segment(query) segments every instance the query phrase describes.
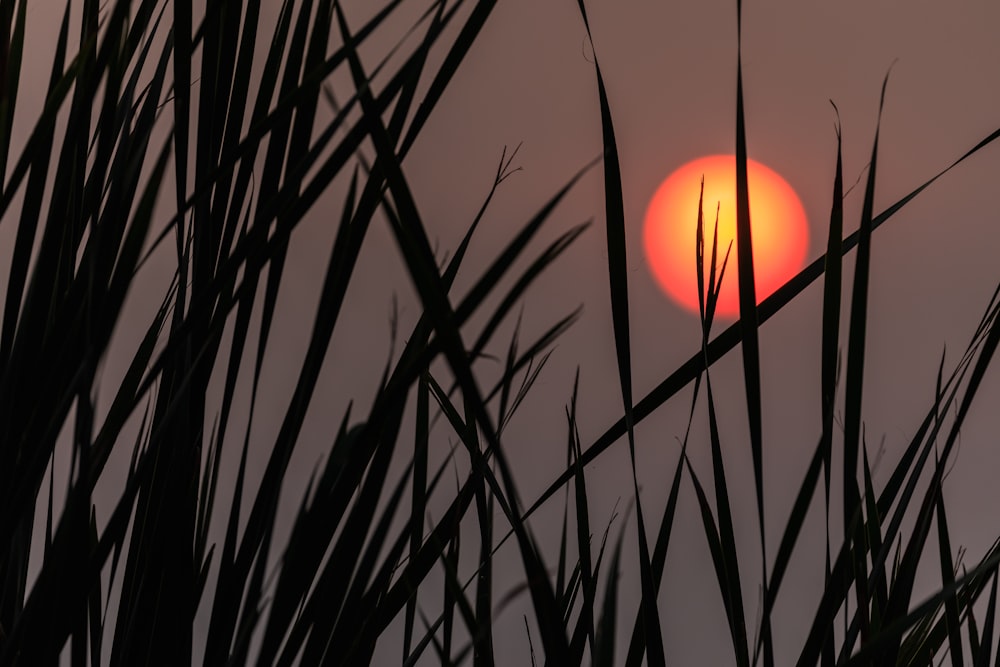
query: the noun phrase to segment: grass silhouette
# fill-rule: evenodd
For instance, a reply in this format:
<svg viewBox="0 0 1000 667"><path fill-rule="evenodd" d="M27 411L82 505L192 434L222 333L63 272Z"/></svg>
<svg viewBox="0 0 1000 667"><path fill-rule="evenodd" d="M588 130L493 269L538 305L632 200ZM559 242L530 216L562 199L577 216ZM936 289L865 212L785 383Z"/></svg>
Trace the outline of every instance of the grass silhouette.
<svg viewBox="0 0 1000 667"><path fill-rule="evenodd" d="M728 627L722 629L737 665L775 665L772 613L813 498L823 494L829 545L822 596L809 604L810 631L800 639L799 665L927 665L946 652L954 664L989 665L999 641L995 630L998 542L976 562L959 566L951 545L941 482L963 423L1000 343L1000 300L995 292L957 365L939 368L935 399L881 490L873 484L862 420L870 247L874 232L941 175L1000 137L1000 129L881 214L873 209L879 153L876 129L859 231L844 237L842 164L838 139L827 252L759 304L754 286L741 63L736 63L737 244L719 249L710 222L697 214L701 345L645 396L633 396L623 187L611 102L595 55L604 155L575 174L481 267L467 265L466 252L497 187L512 173L514 154L502 156L492 188L459 245L440 264L402 165L497 4L492 0L430 1L403 43L368 70L359 54L407 4L392 0L355 26L332 0L285 1L274 25L263 25L260 0L213 2L198 16L189 1L66 2L43 108L23 146L11 139L26 57L27 0L0 0L0 224L14 225L0 343L0 665L369 664L379 641L402 625L401 664L495 664L494 618L520 593L527 593L538 632L525 663L610 665L627 644L626 665L667 665L659 596L680 495L692 492L713 562ZM603 166L609 289L622 417L590 442L577 428L577 384L566 412L567 466L537 499L525 503L507 453L504 429L532 391L553 345L580 314L569 309L533 340L493 340L524 296L587 228L577 225L542 247L537 235L581 177ZM371 405L345 405L340 427L304 490L291 481L289 471L337 324L351 317L344 300L375 216L386 218L423 311L383 373ZM815 449L774 553L765 550L760 326L821 276L823 280L821 420ZM292 237L305 216L336 183L345 190L302 362L258 481L248 474L250 435L275 320ZM635 464L635 427L693 382L695 399L707 405L713 478L699 478L682 443L662 512L642 501ZM738 346L742 352L762 571L749 573L736 539L710 367ZM641 600L637 610L619 605L618 586L625 532L591 525L585 466L624 438L630 446ZM131 294L153 257L168 258L174 276L135 346L111 345ZM529 518L565 492L559 553L542 553ZM494 553L513 539L524 581L512 594L494 590ZM95 406L103 360L111 354L130 360L106 411ZM713 335L719 285L738 279L741 319ZM110 511L99 517L94 489L112 478L112 456L130 460ZM842 257L856 250L847 340L840 340ZM940 561L941 589L915 600L915 572L930 559ZM55 501L55 470L62 440L69 440L70 472L61 507ZM839 353L846 349L843 445L835 421ZM505 350L499 381L489 383L475 362L497 348ZM292 493L299 505L290 528L279 525L278 501ZM232 488L219 487L223 454L239 452ZM335 100L326 82L336 73L354 86L350 99ZM451 439L456 445L442 465L431 466L431 445ZM233 418L237 391L251 395L248 424ZM763 590L756 615L741 591L748 579ZM471 573L459 566L472 534L477 567ZM475 276L464 296L452 289L460 270ZM843 526L830 527L830 503L843 501ZM447 498L447 511L429 520L430 498ZM444 599L440 614L427 616L422 601ZM448 491L454 460L463 459L454 491ZM203 648L194 638L199 619L207 619ZM70 35L71 11L81 16L79 37ZM40 558L31 548L39 532L44 545ZM364 159L360 146L374 146L374 161Z"/></svg>

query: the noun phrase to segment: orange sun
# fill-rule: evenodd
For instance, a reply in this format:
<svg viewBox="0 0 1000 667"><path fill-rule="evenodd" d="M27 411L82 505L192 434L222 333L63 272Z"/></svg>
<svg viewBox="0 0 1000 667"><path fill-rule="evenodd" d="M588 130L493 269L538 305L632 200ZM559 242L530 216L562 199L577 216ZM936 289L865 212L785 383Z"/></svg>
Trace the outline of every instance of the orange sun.
<svg viewBox="0 0 1000 667"><path fill-rule="evenodd" d="M701 181L704 176L704 218L706 283L711 255L711 246L717 205L719 226L717 272L731 240L732 244L716 311L720 316L739 316L737 277L735 157L731 155L715 155L696 159L677 169L660 185L649 204L644 223L644 250L652 272L660 286L672 299L695 313L699 311L696 265L696 237L698 201ZM808 223L802 204L790 185L774 171L754 160L747 160L755 286L758 303L769 295L800 270L806 257L808 242Z"/></svg>

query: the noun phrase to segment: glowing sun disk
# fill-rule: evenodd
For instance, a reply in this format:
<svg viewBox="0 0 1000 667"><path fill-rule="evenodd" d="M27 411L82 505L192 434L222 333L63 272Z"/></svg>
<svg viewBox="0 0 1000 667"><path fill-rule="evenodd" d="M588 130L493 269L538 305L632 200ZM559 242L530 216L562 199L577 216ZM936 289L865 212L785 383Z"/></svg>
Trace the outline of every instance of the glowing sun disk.
<svg viewBox="0 0 1000 667"><path fill-rule="evenodd" d="M735 157L731 155L716 155L696 159L677 169L657 189L647 209L643 232L644 250L652 272L659 286L673 299L687 309L698 313L698 294L695 252L697 213L700 184L704 176L705 272L709 270L713 229L718 209L718 265L720 269L727 248L732 245L716 312L723 316L738 316ZM755 286L758 303L788 280L803 266L808 246L808 225L803 206L791 186L773 170L754 160L747 160Z"/></svg>

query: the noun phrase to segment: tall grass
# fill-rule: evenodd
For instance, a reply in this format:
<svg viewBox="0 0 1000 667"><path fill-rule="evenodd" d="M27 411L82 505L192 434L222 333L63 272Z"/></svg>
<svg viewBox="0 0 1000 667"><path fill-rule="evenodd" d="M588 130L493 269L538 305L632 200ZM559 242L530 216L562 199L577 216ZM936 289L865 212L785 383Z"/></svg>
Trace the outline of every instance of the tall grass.
<svg viewBox="0 0 1000 667"><path fill-rule="evenodd" d="M403 168L405 158L497 5L489 0L424 3L406 40L371 62L385 26L415 3L392 0L355 25L332 0L285 1L274 25L263 25L260 0L219 0L200 13L186 1L66 2L42 109L26 142L15 142L12 129L25 69L27 0L0 0L0 224L14 227L0 333L0 663L5 665L278 664L368 664L387 635L401 632L399 662L495 664L494 619L522 592L533 613L524 663L611 665L620 645L629 665L670 663L659 594L669 552L680 496L693 492L712 559L725 616L734 664L773 665L781 620L771 616L814 497L824 499L828 546L822 595L810 602L811 630L798 639L799 664L927 665L946 652L954 664L986 665L1000 648L995 628L998 545L960 568L951 543L941 478L1000 341L998 288L957 363L940 367L934 400L883 488L875 489L862 422L870 253L875 231L940 176L999 137L999 129L887 210L874 211L879 135L875 132L859 230L844 238L843 183L839 138L826 253L758 305L754 284L741 64L736 62L737 247L721 248L700 203L692 212L700 294L701 345L646 396L633 397L623 191L612 105L595 55L604 155L575 174L481 266L468 265L466 253L498 187L514 170L515 153L503 155L479 213L443 264ZM526 504L511 464L505 428L533 390L555 342L578 317L578 309L556 313L535 340L494 340L524 296L587 228L581 224L542 246L538 235L578 180L599 163L603 166L609 290L622 417L591 441L580 436L576 384L565 412L567 466L539 497ZM289 473L334 335L352 315L344 306L373 219L386 219L423 311L382 374L371 404L343 406L340 427L303 491ZM773 554L765 549L764 442L759 327L821 276L824 280L821 403L816 447ZM345 192L332 222L336 230L304 354L258 480L248 472L265 362L277 353L272 336L293 235L328 190ZM725 452L718 424L711 366L739 345L742 353L762 571L749 572L736 540ZM713 479L701 480L682 441L664 508L651 507L637 483L635 427L693 382L689 427L706 403ZM624 438L630 447L632 474L638 563L623 562L624 529L591 525L585 466ZM169 263L173 275L135 345L114 336L154 258ZM529 517L565 492L558 554L541 549ZM512 537L524 583L510 594L496 589L494 553ZM740 320L715 336L712 327L719 287L725 279L739 281ZM103 361L111 356L129 360L107 409L97 409ZM856 249L847 340L840 340L842 258ZM940 562L941 589L917 600L916 571L928 558ZM618 597L620 571L637 566L642 598L630 609ZM840 349L846 349L843 448L834 421ZM499 381L487 382L480 359L505 349ZM830 525L831 488L842 485L843 526ZM758 621L741 590L748 580L763 590ZM291 496L298 505L291 526L279 525L279 502ZM237 392L251 396L247 424L233 418ZM335 76L351 83L351 96L337 101L327 83ZM115 484L111 506L98 506L95 488ZM430 452L449 439L456 445L438 466ZM54 491L69 451L67 488ZM428 519L432 498L445 503L442 515ZM111 459L128 460L126 474L116 477ZM460 270L471 286L463 295L454 288ZM239 461L232 475L220 475L223 460ZM577 3L589 35L585 3Z"/></svg>

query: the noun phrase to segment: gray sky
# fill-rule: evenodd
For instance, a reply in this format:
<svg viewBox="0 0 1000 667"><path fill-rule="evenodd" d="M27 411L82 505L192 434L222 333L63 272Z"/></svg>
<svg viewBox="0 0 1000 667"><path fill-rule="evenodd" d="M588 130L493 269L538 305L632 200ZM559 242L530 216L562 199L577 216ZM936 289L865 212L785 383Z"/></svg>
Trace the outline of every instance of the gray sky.
<svg viewBox="0 0 1000 667"><path fill-rule="evenodd" d="M893 61L883 116L875 206L878 212L915 188L1000 125L998 6L985 0L949 4L922 0L810 2L768 0L744 3L743 56L749 155L781 173L798 192L810 219L810 261L825 247L835 156L833 99L842 114L846 184L864 175L874 134L880 85ZM442 255L454 249L490 186L503 147L522 145L514 164L523 169L503 184L472 246L455 292L461 296L495 253L556 190L602 149L593 55L575 1L502 0L404 165L425 222ZM735 2L588 2L594 41L608 90L621 158L628 244L634 395L641 397L698 349L698 322L661 293L648 273L641 247L641 221L650 196L671 170L698 156L734 151L736 51ZM931 402L938 359L946 344L951 368L996 284L995 174L1000 173L1000 150L994 146L967 161L900 212L874 236L864 415L870 445L885 441L885 463L875 471L878 487ZM565 417L575 371L580 366L580 432L586 447L621 415L607 285L602 174L597 167L575 188L542 233L534 253L574 224L593 219L591 228L524 300L524 341L583 303L584 317L563 339L504 439L524 503L530 504L565 466ZM294 512L307 476L331 439L349 400L356 400L355 415L367 410L389 348L388 321L393 293L400 299L400 333L410 330L420 310L387 228L375 225L366 244L306 427L284 508ZM762 328L765 474L769 559L819 433L819 344L821 289L818 282ZM689 481L685 481L659 603L667 653L675 664L726 664L732 659L722 605ZM340 183L319 204L294 238L281 301L252 440L263 452L278 427L304 351L343 191ZM978 516L973 508L996 504L991 472L1000 461L992 446L990 402L1000 391L995 376L988 376L946 485L955 546L966 546L972 563L1000 532L989 516ZM739 355L733 353L712 369L731 489L748 620L756 616L759 553ZM822 516L815 512L807 523L773 617L779 664L791 659L817 606L822 567ZM691 397L687 390L637 429L639 475L650 534L660 520ZM627 444L619 442L587 469L595 546L617 500L622 511L632 496ZM532 615L526 597L496 620L498 664L526 664L529 655L521 613ZM625 527L619 629L627 637L639 596L634 514ZM556 563L561 496L531 523L550 565ZM699 405L690 448L693 464L710 487L707 416ZM29 29L54 37L63 3L45 0L29 7ZM499 552L495 589L499 596L523 576L515 549ZM51 56L47 50L22 91L40 104ZM855 229L860 216L863 182L845 200L847 232ZM386 664L399 663L399 646L391 630L378 657ZM373 10L361 1L348 4L355 27ZM920 579L924 593L937 585L934 560ZM490 351L502 356L512 327L505 326ZM400 19L384 36L388 45L410 24ZM136 324L154 306L133 298ZM432 613L440 595L432 577L426 609ZM441 428L434 450L439 461L449 445ZM110 387L124 360L107 360ZM30 112L17 120L23 137L32 122ZM9 249L8 230L0 226L0 249ZM845 270L845 294L849 293L853 252ZM429 510L440 517L445 494ZM160 297L154 272L149 292ZM427 3L411 3L414 17Z"/></svg>
<svg viewBox="0 0 1000 667"><path fill-rule="evenodd" d="M881 82L894 60L883 117L875 206L878 212L905 195L1000 125L995 77L1000 51L993 33L1000 11L993 3L878 2L789 2L744 2L743 51L749 154L785 176L802 198L811 224L810 261L825 247L835 161L834 100L842 116L846 184L861 176L871 154ZM445 246L453 247L492 173L501 146L524 142L517 162L524 170L505 184L475 247L485 257L602 145L592 54L574 1L552 3L502 2L406 167L424 212ZM608 90L621 158L628 240L634 392L641 397L697 349L698 321L660 293L647 271L641 248L641 219L654 189L673 169L698 156L735 150L735 2L588 2L594 41ZM995 148L981 152L921 195L874 236L864 416L870 445L885 439L885 462L875 474L879 486L932 401L935 373L944 344L955 362L996 284L993 185L1000 156ZM601 171L595 169L561 209L548 237L590 217L597 224L526 299L525 323L539 330L564 310L583 302L584 318L561 342L534 397L507 438L524 498L530 502L554 478L564 460L562 407L568 399L575 367L581 366L581 435L587 445L620 415L607 283ZM766 503L770 558L819 433L819 344L821 288L818 282L762 329ZM667 652L679 664L726 664L731 660L724 616L690 483L685 482L660 602ZM739 356L733 353L714 372L749 618L755 618L759 566L752 477ZM998 395L993 379L970 418L946 491L953 520L953 544L966 546L974 560L998 533L994 522L970 509L996 502L987 474L997 462L989 434L989 398ZM822 521L816 513L808 523L775 613L775 640L786 663L808 629L822 575ZM645 512L659 522L684 428L690 396L687 392L638 428L638 456ZM619 496L626 505L631 493L626 443L620 442L588 469L595 534ZM622 621L629 627L638 594L634 519L625 536ZM706 412L700 406L690 450L696 467L710 487ZM510 612L497 622L515 637L498 647L514 665L526 655L520 613ZM555 508L534 526L551 554L556 553ZM845 200L847 232L859 221L864 181ZM937 584L934 562L924 578L924 591ZM845 294L849 294L852 254L845 273Z"/></svg>

